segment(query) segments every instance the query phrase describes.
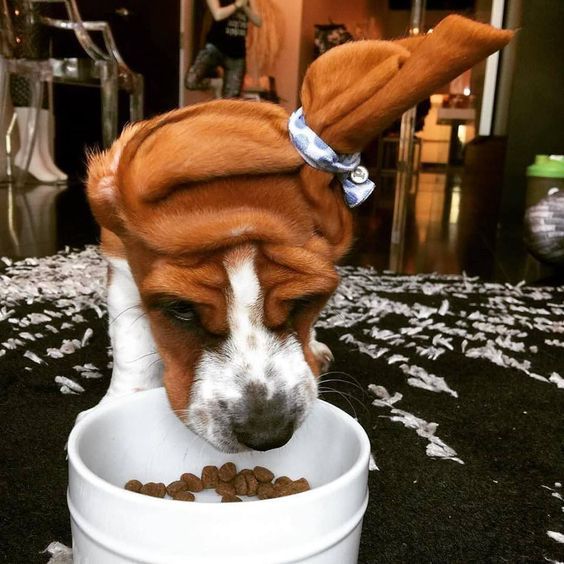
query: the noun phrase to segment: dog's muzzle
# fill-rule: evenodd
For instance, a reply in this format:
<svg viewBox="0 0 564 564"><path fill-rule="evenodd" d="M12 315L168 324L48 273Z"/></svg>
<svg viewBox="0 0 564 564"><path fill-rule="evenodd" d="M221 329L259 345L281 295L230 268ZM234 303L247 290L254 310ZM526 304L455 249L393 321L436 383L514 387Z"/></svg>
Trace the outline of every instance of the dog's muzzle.
<svg viewBox="0 0 564 564"><path fill-rule="evenodd" d="M233 434L241 444L255 450L264 451L280 447L286 444L291 438L300 418L298 411L290 398L284 392L276 392L271 398L267 398L267 387L255 384L248 384L242 399L230 408Z"/></svg>

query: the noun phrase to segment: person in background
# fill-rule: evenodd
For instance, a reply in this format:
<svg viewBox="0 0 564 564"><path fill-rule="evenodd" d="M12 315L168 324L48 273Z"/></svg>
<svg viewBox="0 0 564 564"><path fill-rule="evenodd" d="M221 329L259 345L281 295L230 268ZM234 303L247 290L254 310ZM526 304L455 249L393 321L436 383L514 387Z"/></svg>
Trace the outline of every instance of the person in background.
<svg viewBox="0 0 564 564"><path fill-rule="evenodd" d="M198 90L210 88L210 78L219 66L223 69L223 79L222 98L239 98L245 73L246 43L246 36L249 22L258 27L262 26L262 19L256 8L254 0L206 0L214 20L206 38L206 45L198 54L191 68L186 72L185 85L187 89Z"/></svg>

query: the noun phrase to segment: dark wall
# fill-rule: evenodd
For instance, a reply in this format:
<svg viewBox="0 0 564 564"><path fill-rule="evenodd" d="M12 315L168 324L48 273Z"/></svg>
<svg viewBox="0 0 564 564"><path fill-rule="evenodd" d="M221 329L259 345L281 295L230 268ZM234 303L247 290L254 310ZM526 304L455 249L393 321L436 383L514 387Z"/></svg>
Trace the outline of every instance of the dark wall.
<svg viewBox="0 0 564 564"><path fill-rule="evenodd" d="M178 82L179 70L180 0L77 0L84 17L104 20L110 23L120 51L128 66L145 76L145 115L149 117L177 107L179 87Z"/></svg>
<svg viewBox="0 0 564 564"><path fill-rule="evenodd" d="M526 167L533 163L535 154L564 154L564 0L523 0L521 28L516 37L517 45L516 65L513 80L508 119L507 146L502 203L501 221L506 224L519 223L523 217L526 188Z"/></svg>
<svg viewBox="0 0 564 564"><path fill-rule="evenodd" d="M176 0L76 0L83 20L105 20L110 24L120 51L129 67L145 76L145 118L174 109L178 106L180 2ZM56 84L54 91L54 104L56 123L56 155L58 164L74 178L84 178L86 149L101 145L100 89ZM56 55L86 57L71 32L58 32L53 38L53 46ZM129 120L128 97L122 92L120 96L120 127Z"/></svg>

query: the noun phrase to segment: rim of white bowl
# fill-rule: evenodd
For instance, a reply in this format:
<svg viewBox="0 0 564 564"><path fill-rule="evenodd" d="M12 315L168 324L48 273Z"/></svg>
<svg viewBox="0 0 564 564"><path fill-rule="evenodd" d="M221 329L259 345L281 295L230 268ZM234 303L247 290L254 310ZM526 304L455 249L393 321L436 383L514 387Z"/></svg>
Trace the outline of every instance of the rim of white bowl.
<svg viewBox="0 0 564 564"><path fill-rule="evenodd" d="M222 507L221 511L245 511L245 507L256 500L240 503L221 503L217 502L197 503L188 503L170 499L147 496L126 490L105 480L89 469L78 453L78 444L83 433L90 420L102 417L105 412L118 408L121 404L136 401L146 394L164 393L164 386L154 389L138 392L113 401L107 405L97 406L93 412L86 414L82 420L75 425L69 436L67 447L68 461L83 478L103 490L131 502L143 505L148 504L158 506L164 502L175 502L184 505L187 511L204 511L203 507L207 507L206 511L213 511L212 506ZM342 483L351 481L368 466L370 454L370 442L365 430L353 417L334 405L319 398L315 401L322 403L348 424L352 426L360 443L360 452L352 466L345 472L335 479L327 483L296 495L263 500L257 500L264 504L276 504L280 505L304 501L306 496L310 500L323 495L330 495L332 491L339 489Z"/></svg>

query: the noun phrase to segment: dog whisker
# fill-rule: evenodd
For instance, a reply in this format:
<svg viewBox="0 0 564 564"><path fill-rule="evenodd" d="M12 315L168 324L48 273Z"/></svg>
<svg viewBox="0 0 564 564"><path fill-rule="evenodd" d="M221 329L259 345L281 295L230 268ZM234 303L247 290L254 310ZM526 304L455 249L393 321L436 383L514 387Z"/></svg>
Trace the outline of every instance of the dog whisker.
<svg viewBox="0 0 564 564"><path fill-rule="evenodd" d="M350 374L346 372L340 371L329 371L320 375L320 379L326 376L335 375L347 377L351 380L350 385L356 384L356 386L366 394L368 395L365 389L357 378Z"/></svg>
<svg viewBox="0 0 564 564"><path fill-rule="evenodd" d="M139 308L140 306L140 304L135 304L133 305L128 307L123 310L117 315L112 319L110 319L109 324L110 325L114 323L119 317L128 311L135 308Z"/></svg>
<svg viewBox="0 0 564 564"><path fill-rule="evenodd" d="M140 315L135 318L129 326L130 329L137 321L138 321L146 316L145 312L142 312Z"/></svg>
<svg viewBox="0 0 564 564"><path fill-rule="evenodd" d="M336 370L333 370L325 372L320 376L336 375L340 375L344 377L347 377L356 383L360 386L362 385L358 379L358 378L347 372Z"/></svg>
<svg viewBox="0 0 564 564"><path fill-rule="evenodd" d="M358 417L355 409L353 404L352 403L346 396L346 395L336 390L327 389L320 391L320 396L324 394L332 393L337 394L343 398L349 405L351 409L354 416L354 418L358 420Z"/></svg>
<svg viewBox="0 0 564 564"><path fill-rule="evenodd" d="M353 387L357 390L364 396L369 397L369 395L360 385L355 382L351 382L343 379L336 378L332 378L330 379L324 380L320 380L320 384L331 383L340 383L348 385Z"/></svg>
<svg viewBox="0 0 564 564"><path fill-rule="evenodd" d="M129 363L132 363L137 361L143 358L154 355L158 355L160 353L157 351L154 351L147 353L140 356L134 359L126 361Z"/></svg>
<svg viewBox="0 0 564 564"><path fill-rule="evenodd" d="M319 387L320 395L332 393L337 394L347 401L353 411L355 418L358 419L356 411L351 401L349 400L354 400L362 407L366 414L370 416L370 411L366 405L358 398L350 394L328 387L320 388Z"/></svg>
<svg viewBox="0 0 564 564"><path fill-rule="evenodd" d="M163 364L162 363L162 359L160 358L159 358L154 361L146 368L147 370L151 368L155 365L159 363Z"/></svg>

